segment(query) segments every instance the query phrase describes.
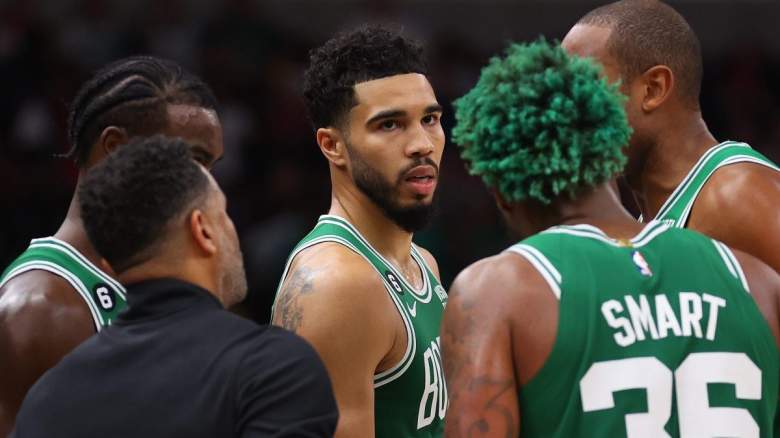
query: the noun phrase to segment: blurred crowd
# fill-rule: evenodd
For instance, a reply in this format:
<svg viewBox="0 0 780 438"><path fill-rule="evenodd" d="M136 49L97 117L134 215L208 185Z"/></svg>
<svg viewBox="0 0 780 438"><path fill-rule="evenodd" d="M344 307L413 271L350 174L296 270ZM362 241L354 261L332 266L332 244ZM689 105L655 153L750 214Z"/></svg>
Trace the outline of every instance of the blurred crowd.
<svg viewBox="0 0 780 438"><path fill-rule="evenodd" d="M330 205L328 167L319 152L300 97L300 79L307 62L308 50L322 43L335 30L371 20L398 23L425 43L431 67L430 77L439 99L446 109L443 122L448 133L453 123L450 103L475 83L480 67L506 43L485 44L462 32L448 32L445 21L436 26L436 17L414 15L414 2L335 2L335 7L352 8L335 23L328 19L334 12L313 10L307 6L328 3L290 1L290 18L280 20L262 1L236 0L220 2L75 0L58 2L34 1L0 1L0 201L4 207L0 219L0 264L6 266L33 238L52 234L62 221L74 188L76 172L71 162L55 157L68 149L65 135L68 106L77 89L98 67L126 55L147 53L172 59L201 75L220 99L220 116L224 130L225 156L213 169L228 198L228 208L241 237L251 294L240 311L261 322L269 320L271 301L288 252ZM780 55L758 40L745 37L723 51L705 47L705 71L702 98L703 113L717 139L745 140L778 163L780 159L780 81ZM477 259L496 252L510 243L486 189L466 173L455 146L448 143L441 170L442 181L438 192L439 214L430 227L414 239L437 256L445 287L459 270ZM591 3L575 9L554 31L543 27L501 33L501 37L526 38L541 34L558 38ZM481 2L469 2L476 12Z"/></svg>

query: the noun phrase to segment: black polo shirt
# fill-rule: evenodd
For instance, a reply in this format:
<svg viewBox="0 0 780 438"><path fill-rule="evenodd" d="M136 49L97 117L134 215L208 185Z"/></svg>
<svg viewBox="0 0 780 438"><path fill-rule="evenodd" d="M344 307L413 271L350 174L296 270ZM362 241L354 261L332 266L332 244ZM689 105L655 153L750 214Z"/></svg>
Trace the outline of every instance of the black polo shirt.
<svg viewBox="0 0 780 438"><path fill-rule="evenodd" d="M166 279L141 282L128 287L128 310L119 317L116 323L87 340L46 373L28 392L16 419L15 437L332 437L338 415L329 379L324 366L312 347L296 335L276 327L261 326L225 311L217 299L206 290L178 280Z"/></svg>

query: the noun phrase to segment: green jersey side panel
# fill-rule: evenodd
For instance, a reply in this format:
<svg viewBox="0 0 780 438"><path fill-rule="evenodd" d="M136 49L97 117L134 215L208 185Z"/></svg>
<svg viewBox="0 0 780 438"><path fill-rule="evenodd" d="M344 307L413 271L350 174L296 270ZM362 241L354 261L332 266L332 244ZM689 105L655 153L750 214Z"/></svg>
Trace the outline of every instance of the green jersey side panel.
<svg viewBox="0 0 780 438"><path fill-rule="evenodd" d="M351 224L338 216L322 215L316 226L295 248L289 258L279 288L283 284L293 258L301 251L311 246L325 242L334 242L345 246L363 257L376 270L405 324L407 336L407 348L402 360L389 369L374 375L375 433L376 438L443 437L444 421L448 400L441 359L439 329L447 297L446 292L413 244L411 254L423 273L423 287L418 290L408 283L395 267L370 245Z"/></svg>
<svg viewBox="0 0 780 438"><path fill-rule="evenodd" d="M678 228L686 228L691 210L696 199L703 186L714 172L721 167L731 164L746 162L758 164L780 171L777 165L745 143L731 142L724 142L712 148L704 154L662 206L654 219L671 224Z"/></svg>
<svg viewBox="0 0 780 438"><path fill-rule="evenodd" d="M618 243L589 225L555 227L530 238L509 249L531 261L560 299L558 331L554 347L544 366L519 392L523 437L704 437L731 436L772 437L777 406L780 357L773 335L749 293L747 282L735 257L726 246L692 231L675 229L654 220L635 239Z"/></svg>
<svg viewBox="0 0 780 438"><path fill-rule="evenodd" d="M69 244L53 237L34 239L26 250L9 265L0 277L0 288L16 276L31 270L44 270L59 276L68 281L84 300L89 308L97 331L103 327L111 324L126 306L125 290L119 283L88 260Z"/></svg>

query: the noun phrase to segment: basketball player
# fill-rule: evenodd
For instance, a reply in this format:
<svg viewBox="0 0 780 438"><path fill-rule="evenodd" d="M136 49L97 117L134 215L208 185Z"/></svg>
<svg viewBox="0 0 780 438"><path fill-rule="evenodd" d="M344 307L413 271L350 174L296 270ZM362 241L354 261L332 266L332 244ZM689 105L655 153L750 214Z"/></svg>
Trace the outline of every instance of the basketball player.
<svg viewBox="0 0 780 438"><path fill-rule="evenodd" d="M7 268L0 279L0 419L0 435L5 436L12 428L15 415L28 389L48 369L81 342L112 321L125 306L124 289L110 274L99 269L100 257L89 242L82 224L77 199L74 195L63 224L53 236L33 240L28 249ZM132 137L159 133L182 138L195 145L194 154L205 165L209 166L223 154L221 126L215 111L216 101L208 86L195 76L170 61L149 57L133 57L118 61L102 69L80 89L72 105L69 117L69 138L71 149L68 154L77 163L80 177L115 148Z"/></svg>
<svg viewBox="0 0 780 438"><path fill-rule="evenodd" d="M777 405L780 358L780 276L760 260L696 232L678 229L658 220L639 225L623 207L608 183L626 161L621 149L631 135L617 87L600 79L600 69L589 60L570 56L561 48L543 42L512 46L504 58L491 61L473 90L456 102L457 125L452 134L472 172L490 187L509 226L526 239L497 255L477 262L459 274L452 286L442 329L442 350L450 397L446 436L527 437L772 437Z"/></svg>
<svg viewBox="0 0 780 438"><path fill-rule="evenodd" d="M644 219L666 221L676 227L685 227L699 231L760 258L780 272L780 209L780 176L778 166L743 142L715 140L702 118L699 103L702 72L702 57L698 39L684 18L669 6L656 0L624 0L595 9L583 17L569 32L562 44L571 53L594 58L603 64L606 76L612 81L621 80L621 91L629 97L625 107L634 133L630 143L625 178L634 194Z"/></svg>
<svg viewBox="0 0 780 438"><path fill-rule="evenodd" d="M340 414L336 437L441 437L447 399L440 362L439 326L446 299L434 257L412 243L413 233L427 222L431 211L445 139L440 120L442 110L428 80L420 46L397 33L380 27L365 27L333 38L311 53L311 61L304 80L304 97L316 129L316 140L329 165L333 196L328 214L321 216L313 230L297 245L290 256L277 294L272 321L306 338L320 354L331 377Z"/></svg>

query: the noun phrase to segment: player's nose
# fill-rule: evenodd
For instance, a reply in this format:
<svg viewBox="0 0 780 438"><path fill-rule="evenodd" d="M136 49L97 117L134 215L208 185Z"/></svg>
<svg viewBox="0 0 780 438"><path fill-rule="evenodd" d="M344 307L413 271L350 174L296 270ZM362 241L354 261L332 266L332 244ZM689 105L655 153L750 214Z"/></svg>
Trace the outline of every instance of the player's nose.
<svg viewBox="0 0 780 438"><path fill-rule="evenodd" d="M430 155L434 150L434 144L427 132L423 129L419 129L414 132L412 137L407 145L406 150L407 155L414 157Z"/></svg>

